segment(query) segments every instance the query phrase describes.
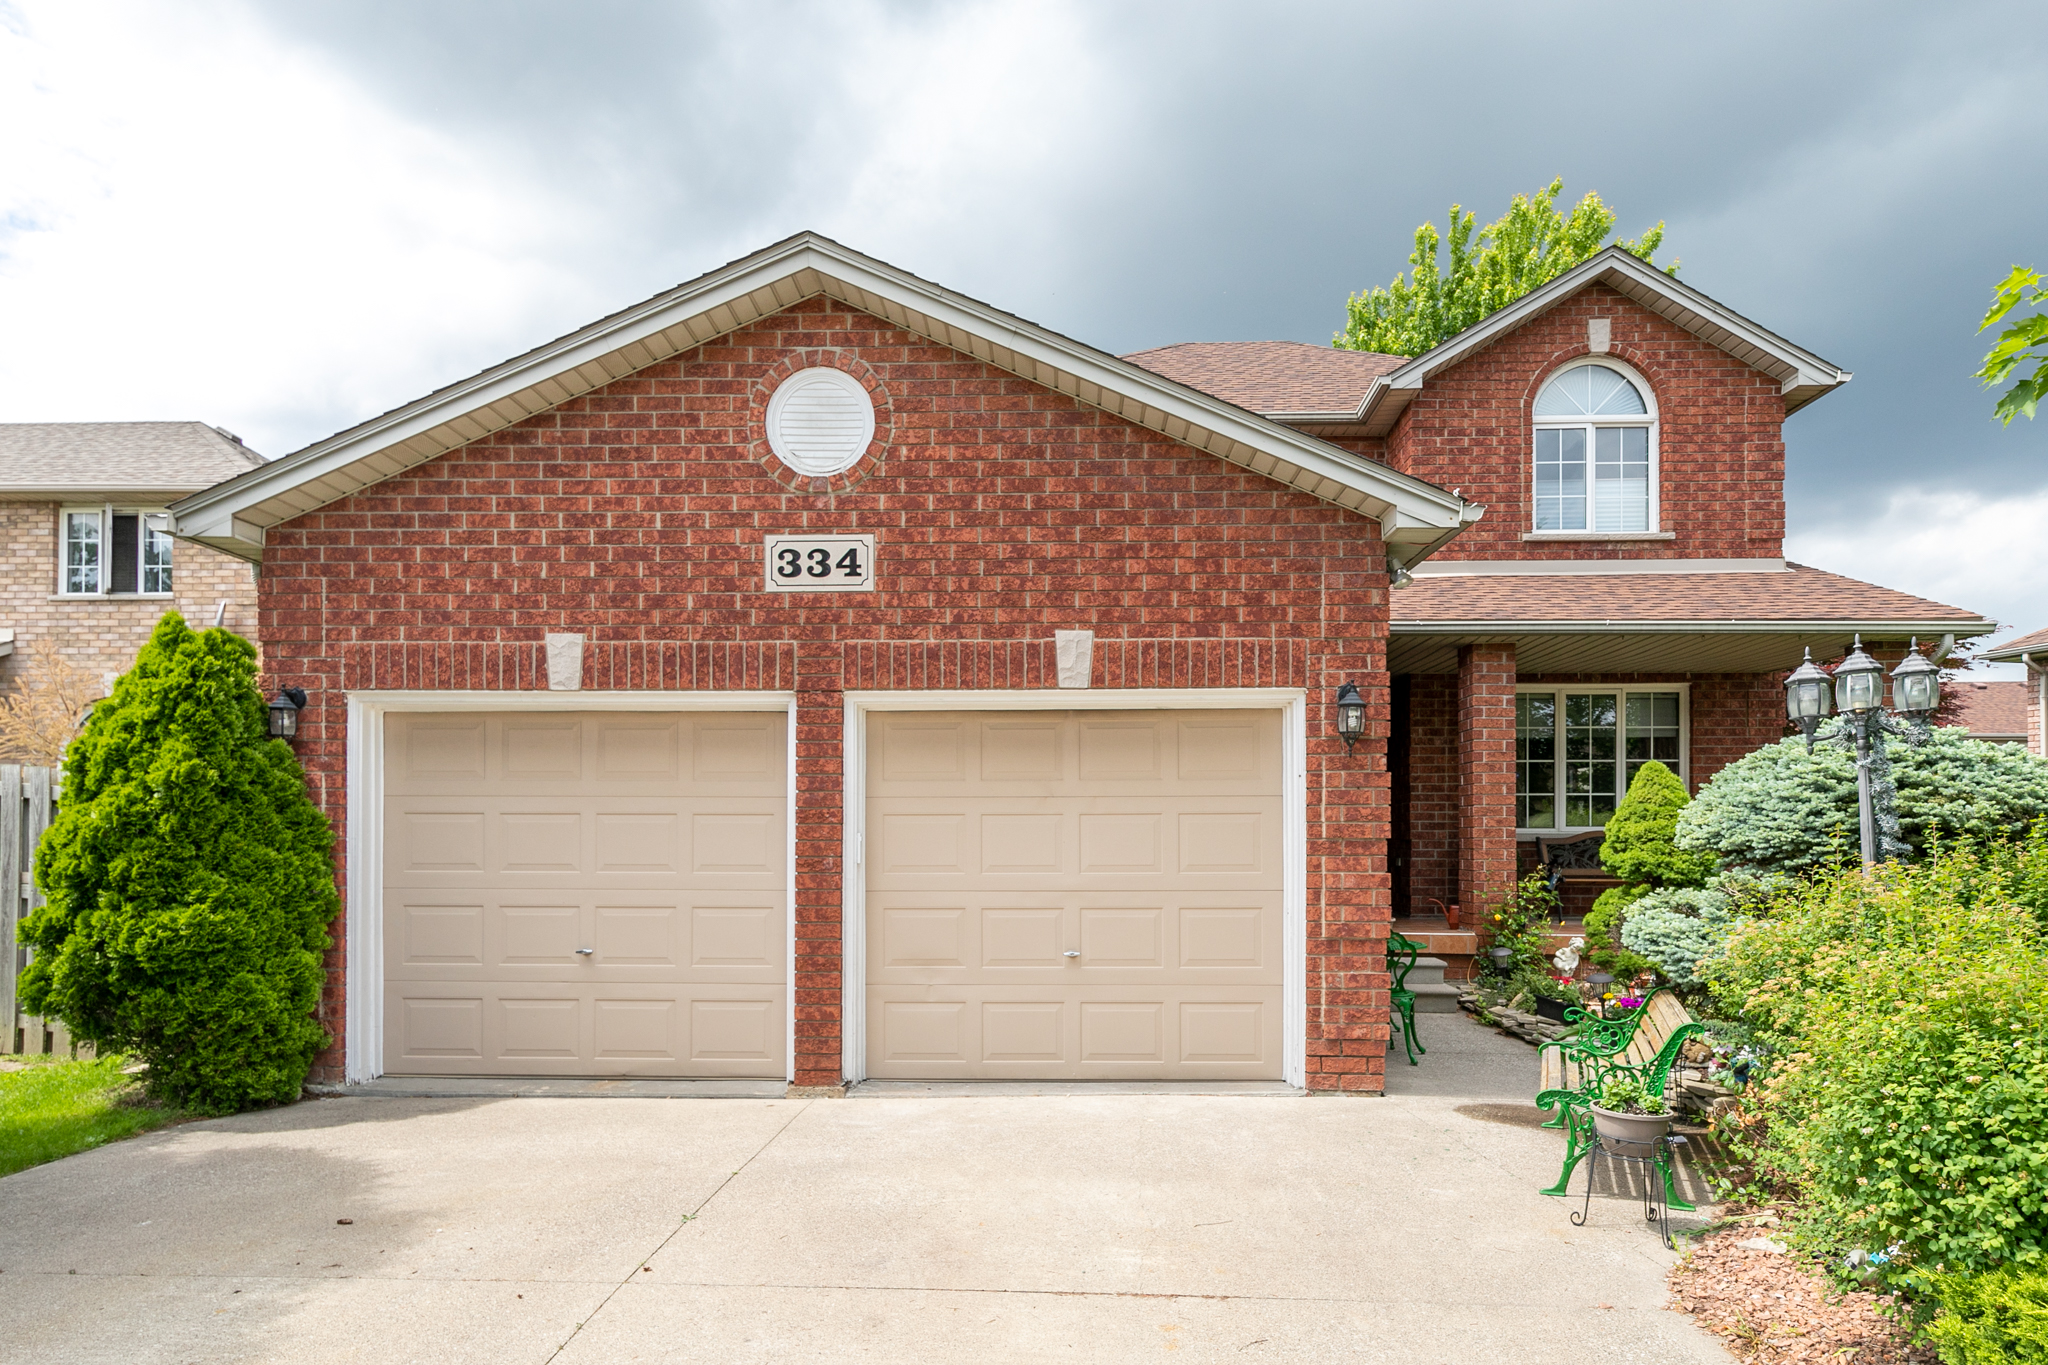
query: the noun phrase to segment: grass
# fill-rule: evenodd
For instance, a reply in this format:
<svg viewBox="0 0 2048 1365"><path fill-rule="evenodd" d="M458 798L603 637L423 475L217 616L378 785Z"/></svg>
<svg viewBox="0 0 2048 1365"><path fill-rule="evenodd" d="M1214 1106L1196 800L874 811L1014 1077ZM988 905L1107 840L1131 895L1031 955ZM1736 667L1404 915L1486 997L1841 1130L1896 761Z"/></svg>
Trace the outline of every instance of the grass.
<svg viewBox="0 0 2048 1365"><path fill-rule="evenodd" d="M126 1057L113 1056L90 1060L32 1060L20 1070L0 1072L0 1177L146 1131L179 1118L177 1111L148 1102L135 1078L121 1074Z"/></svg>

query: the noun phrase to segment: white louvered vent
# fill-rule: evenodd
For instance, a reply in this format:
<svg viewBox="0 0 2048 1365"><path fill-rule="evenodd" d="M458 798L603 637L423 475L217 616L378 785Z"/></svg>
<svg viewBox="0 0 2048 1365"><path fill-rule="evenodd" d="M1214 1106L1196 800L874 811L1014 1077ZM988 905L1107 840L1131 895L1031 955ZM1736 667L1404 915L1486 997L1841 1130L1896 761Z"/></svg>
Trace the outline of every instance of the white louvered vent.
<svg viewBox="0 0 2048 1365"><path fill-rule="evenodd" d="M858 462L874 437L875 417L872 400L860 382L847 372L832 367L813 367L786 378L773 394L765 417L771 450L788 466L804 476L828 476L845 471Z"/></svg>

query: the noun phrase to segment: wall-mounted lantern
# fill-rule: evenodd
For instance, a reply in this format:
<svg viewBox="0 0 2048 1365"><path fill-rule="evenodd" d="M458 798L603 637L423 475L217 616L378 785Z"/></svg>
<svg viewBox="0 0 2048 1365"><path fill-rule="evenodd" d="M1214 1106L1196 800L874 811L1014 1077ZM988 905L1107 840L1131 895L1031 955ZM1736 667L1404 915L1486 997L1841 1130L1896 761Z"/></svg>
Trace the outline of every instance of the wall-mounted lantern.
<svg viewBox="0 0 2048 1365"><path fill-rule="evenodd" d="M1351 752L1353 745L1364 734L1365 720L1365 706L1361 695L1353 683L1345 682L1337 691L1335 701L1337 712L1337 733L1345 741L1347 755Z"/></svg>
<svg viewBox="0 0 2048 1365"><path fill-rule="evenodd" d="M307 693L302 687L283 688L268 704L268 734L272 737L288 740L295 739L298 730L299 714L307 702Z"/></svg>

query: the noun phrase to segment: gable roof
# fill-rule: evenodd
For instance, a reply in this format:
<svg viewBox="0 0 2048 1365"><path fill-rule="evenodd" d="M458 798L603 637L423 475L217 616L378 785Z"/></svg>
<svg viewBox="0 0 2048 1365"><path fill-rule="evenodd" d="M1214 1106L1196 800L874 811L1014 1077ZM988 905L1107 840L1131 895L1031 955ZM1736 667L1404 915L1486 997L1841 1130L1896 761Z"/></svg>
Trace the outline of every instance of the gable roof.
<svg viewBox="0 0 2048 1365"><path fill-rule="evenodd" d="M264 465L264 458L217 428L198 421L0 424L0 496L101 497L175 496L199 491Z"/></svg>
<svg viewBox="0 0 2048 1365"><path fill-rule="evenodd" d="M1593 283L1604 284L1780 382L1788 414L1849 381L1851 374L1764 328L1618 247L1608 247L1578 266L1373 382L1357 408L1296 418L1328 423L1356 423L1364 436L1383 437L1429 379Z"/></svg>
<svg viewBox="0 0 2048 1365"><path fill-rule="evenodd" d="M2019 637L1982 652L1978 657L1988 661L2021 661L2023 656L2030 653L2048 656L2048 627Z"/></svg>
<svg viewBox="0 0 2048 1365"><path fill-rule="evenodd" d="M1408 364L1408 357L1347 350L1290 341L1254 341L1250 342L1188 342L1126 354L1123 359L1175 381L1216 396L1277 421L1300 420L1332 412L1354 414L1375 380Z"/></svg>
<svg viewBox="0 0 2048 1365"><path fill-rule="evenodd" d="M655 363L820 294L1267 477L1379 520L1391 554L1403 562L1417 562L1484 512L1456 495L905 272L806 231L593 324L180 502L172 509L178 534L250 560L261 560L264 531Z"/></svg>

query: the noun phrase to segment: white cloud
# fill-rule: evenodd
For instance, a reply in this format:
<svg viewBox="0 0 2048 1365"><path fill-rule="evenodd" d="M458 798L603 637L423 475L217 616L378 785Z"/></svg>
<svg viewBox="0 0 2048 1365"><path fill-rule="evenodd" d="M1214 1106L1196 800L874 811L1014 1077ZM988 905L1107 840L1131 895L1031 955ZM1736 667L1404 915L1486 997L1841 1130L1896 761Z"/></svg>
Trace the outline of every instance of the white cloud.
<svg viewBox="0 0 2048 1365"><path fill-rule="evenodd" d="M1910 488L1893 493L1881 514L1861 523L1838 523L1795 532L1787 538L1787 556L1796 561L1994 616L2002 623L2001 637L2048 627L2048 489L1997 496ZM1995 666L2001 675L2018 676L2017 666Z"/></svg>
<svg viewBox="0 0 2048 1365"><path fill-rule="evenodd" d="M581 226L575 203L551 200L519 166L488 160L433 130L398 119L309 52L281 46L229 5L91 5L26 3L0 32L0 123L0 315L0 421L197 417L231 425L272 455L398 401L504 354L494 338L521 331L580 292L570 241Z"/></svg>

